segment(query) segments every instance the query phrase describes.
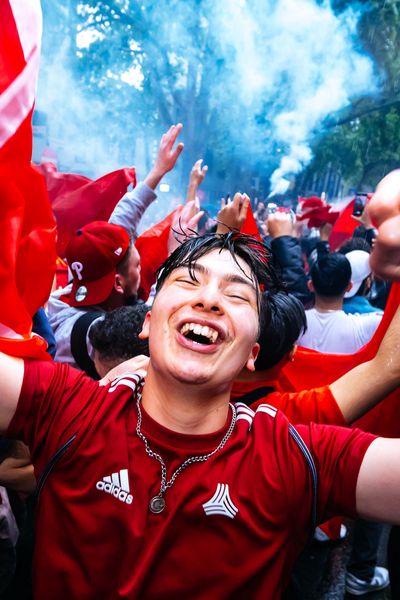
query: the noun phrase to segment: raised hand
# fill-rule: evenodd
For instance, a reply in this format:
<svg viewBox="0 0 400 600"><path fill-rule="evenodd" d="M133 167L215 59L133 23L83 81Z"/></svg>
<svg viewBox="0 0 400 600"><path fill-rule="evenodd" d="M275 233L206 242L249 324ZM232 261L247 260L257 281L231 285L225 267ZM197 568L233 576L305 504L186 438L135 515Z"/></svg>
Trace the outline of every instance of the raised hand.
<svg viewBox="0 0 400 600"><path fill-rule="evenodd" d="M233 201L225 203L221 208L217 216L218 225L217 228L217 233L223 234L227 233L233 229L241 231L240 230L244 223L246 218L248 207L250 203L250 199L246 194L236 193L234 196Z"/></svg>
<svg viewBox="0 0 400 600"><path fill-rule="evenodd" d="M171 254L186 238L188 236L192 235L197 232L197 227L200 220L204 213L204 211L200 211L195 199L191 201L186 203L181 211L177 211L172 222L168 242L168 253Z"/></svg>
<svg viewBox="0 0 400 600"><path fill-rule="evenodd" d="M155 189L155 188L167 172L171 171L174 167L184 147L184 144L180 142L175 146L179 134L182 129L183 125L179 123L179 124L171 126L169 130L161 138L158 152L155 163L152 169L145 179L145 182L150 188Z"/></svg>
<svg viewBox="0 0 400 600"><path fill-rule="evenodd" d="M290 236L294 236L294 225L292 215L288 212L277 211L273 213L270 213L266 221L268 232L272 238L276 238L287 235Z"/></svg>
<svg viewBox="0 0 400 600"><path fill-rule="evenodd" d="M197 191L204 179L208 170L208 166L206 165L202 166L203 159L198 159L194 164L191 171L190 176L187 195L187 202L191 201L196 200Z"/></svg>

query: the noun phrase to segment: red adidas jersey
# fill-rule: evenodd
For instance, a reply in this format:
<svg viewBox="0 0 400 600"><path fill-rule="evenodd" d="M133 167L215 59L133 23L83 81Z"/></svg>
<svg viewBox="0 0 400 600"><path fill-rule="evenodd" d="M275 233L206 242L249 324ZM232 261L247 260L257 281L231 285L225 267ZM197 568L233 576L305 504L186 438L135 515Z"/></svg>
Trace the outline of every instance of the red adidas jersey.
<svg viewBox="0 0 400 600"><path fill-rule="evenodd" d="M18 409L9 427L9 435L23 440L30 445L37 476L57 450L73 440L50 474L42 490L38 504L36 549L33 569L36 600L155 599L178 599L278 598L286 586L293 563L310 534L312 497L310 471L299 448L288 433L288 422L283 414L266 405L259 406L256 412L241 404L237 407L237 420L232 434L223 449L203 463L192 464L179 474L172 488L166 490L166 509L159 514L150 513L148 501L160 491L160 464L146 454L143 443L136 434L137 410L134 391L135 376L121 377L108 387L101 387L82 373L60 364L27 361ZM320 425L297 427L313 455L319 474L318 499L318 521L336 514L355 516L355 485L364 453L374 437L361 431ZM231 421L230 413L224 428L210 435L186 435L167 430L143 412L142 429L151 447L162 455L168 467L168 478L188 456L210 452L219 444Z"/></svg>
<svg viewBox="0 0 400 600"><path fill-rule="evenodd" d="M260 403L265 402L284 412L289 421L293 423L308 423L312 422L329 424L334 425L347 426L343 415L328 385L308 390L304 390L297 392L292 392L274 391L269 393L262 400L258 401L251 405L254 410ZM263 382L261 381L235 381L233 387L231 397L233 401L239 401L240 397L256 389L263 387Z"/></svg>

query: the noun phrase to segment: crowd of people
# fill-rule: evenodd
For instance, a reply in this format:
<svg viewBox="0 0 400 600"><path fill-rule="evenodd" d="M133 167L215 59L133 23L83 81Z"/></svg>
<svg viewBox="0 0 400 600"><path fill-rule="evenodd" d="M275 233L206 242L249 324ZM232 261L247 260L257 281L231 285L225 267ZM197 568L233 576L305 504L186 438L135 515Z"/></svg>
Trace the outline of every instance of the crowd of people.
<svg viewBox="0 0 400 600"><path fill-rule="evenodd" d="M393 597L399 597L398 560L400 512L400 433L392 403L400 384L400 311L396 294L400 260L399 219L400 177L398 171L386 176L365 208L354 234L336 249L330 244L332 225L327 219L311 235L290 210L255 206L253 222L251 198L240 191L223 203L214 219L203 212L197 196L208 169L198 160L190 173L186 202L166 222L167 236L149 239L156 259L149 268L143 244L137 244L137 228L163 177L174 168L184 147L178 140L182 125L177 124L162 137L155 165L143 181L119 200L108 221L91 221L73 233L65 250L70 279L68 286L51 291L47 305L33 316L34 331L48 341L49 360L23 359L0 353L1 394L0 419L1 567L0 598L71 599L140 599L309 598L295 561L314 544L346 537L352 518L353 548L346 574L346 591L359 596L391 586ZM393 523L388 569L377 563L382 523ZM351 426L371 410L379 410L389 424L383 431ZM324 381L313 371L317 355L329 362L340 361L340 370ZM289 385L289 374L299 356L308 367L307 385Z"/></svg>

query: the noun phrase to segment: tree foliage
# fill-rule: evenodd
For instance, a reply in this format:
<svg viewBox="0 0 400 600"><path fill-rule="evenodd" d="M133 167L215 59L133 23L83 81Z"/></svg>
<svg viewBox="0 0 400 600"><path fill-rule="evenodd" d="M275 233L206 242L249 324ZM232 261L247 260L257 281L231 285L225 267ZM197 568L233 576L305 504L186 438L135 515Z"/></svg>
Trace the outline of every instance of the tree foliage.
<svg viewBox="0 0 400 600"><path fill-rule="evenodd" d="M272 117L287 100L285 93L278 94L268 102L260 102L256 110L247 112L235 96L235 88L226 84L229 80L234 83L234 73L228 73L231 66L210 16L212 0L162 0L143 2L131 0L47 0L44 7L47 20L45 50L54 47L62 31L70 40L66 58L80 89L103 106L103 134L112 149L117 141L125 151L120 158L127 163L134 139L144 134L146 139L155 140L171 123L182 121L185 126L183 137L187 147L181 164L182 180L186 178L193 162L202 156L210 164L214 179L208 178L212 193L232 191L237 188L251 190L253 178L259 176L266 181L285 149L274 141ZM371 94L355 99L344 112L330 117L318 133L313 145L315 157L308 170L323 173L327 164L333 165L350 187L373 187L382 174L397 164L400 121L400 0L368 0L362 3L363 13L358 30L359 48L373 56L376 64L376 80L371 82ZM331 0L335 10L340 12L357 3L341 0ZM94 37L88 46L77 47L74 41L85 35ZM151 163L151 148L146 145L147 163ZM88 128L93 115L88 110L87 119ZM284 74L280 87L285 91ZM225 182L229 173L229 190Z"/></svg>

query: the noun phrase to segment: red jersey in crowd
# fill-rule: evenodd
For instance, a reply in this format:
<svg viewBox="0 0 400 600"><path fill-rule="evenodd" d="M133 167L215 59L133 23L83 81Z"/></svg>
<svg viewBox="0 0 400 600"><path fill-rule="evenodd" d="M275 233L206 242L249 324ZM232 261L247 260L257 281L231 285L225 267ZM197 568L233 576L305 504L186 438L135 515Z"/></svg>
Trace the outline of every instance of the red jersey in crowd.
<svg viewBox="0 0 400 600"><path fill-rule="evenodd" d="M310 471L299 448L288 433L288 421L282 413L266 405L260 405L255 413L244 404L237 404L237 419L231 435L223 448L205 462L191 464L179 474L173 486L166 493L166 507L159 515L149 511L149 502L160 490L160 464L146 453L143 442L137 435L137 411L134 376L119 379L110 386L103 387L66 365L27 361L18 408L9 428L9 435L29 443L37 476L59 448L67 448L51 472L41 492L38 506L36 549L33 569L36 600L91 599L150 599L278 598L285 588L294 562L310 533L312 496ZM319 475L317 506L319 522L337 513L355 516L355 489L359 468L366 450L374 437L361 431L320 425L297 427L313 456ZM161 454L168 466L168 479L189 455L208 453L218 445L231 424L231 410L223 429L206 435L187 435L168 430L150 418L142 408L143 419L141 429L153 450Z"/></svg>
<svg viewBox="0 0 400 600"><path fill-rule="evenodd" d="M343 426L346 425L343 415L328 385L317 388L295 392L271 391L265 387L266 395L259 400L250 404L254 410L260 403L265 402L284 412L286 416L291 423L308 423L312 422ZM245 397L256 390L263 387L262 381L235 381L232 390L231 397L234 402L240 401L241 397Z"/></svg>

